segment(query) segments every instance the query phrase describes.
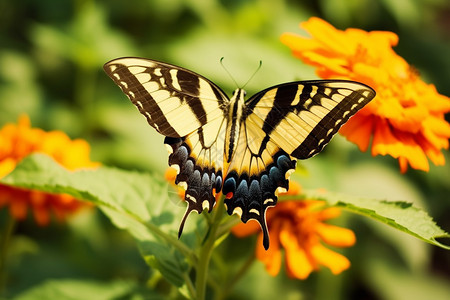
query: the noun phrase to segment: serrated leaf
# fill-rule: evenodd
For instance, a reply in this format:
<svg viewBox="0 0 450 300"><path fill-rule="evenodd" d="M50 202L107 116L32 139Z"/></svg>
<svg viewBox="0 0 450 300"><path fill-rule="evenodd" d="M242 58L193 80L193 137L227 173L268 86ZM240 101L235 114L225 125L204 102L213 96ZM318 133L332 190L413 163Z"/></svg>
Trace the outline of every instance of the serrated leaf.
<svg viewBox="0 0 450 300"><path fill-rule="evenodd" d="M25 158L14 171L1 180L2 183L29 189L34 189L52 193L66 193L80 199L92 202L102 208L115 224L122 228L127 229L138 239L146 239L150 237L149 232L142 225L151 219L150 213L147 209L144 201L152 197L160 198L160 195L155 195L151 183L157 182L150 175L133 172L129 172L107 167L103 167L93 170L83 170L75 172L70 172L59 165L47 155L37 154ZM117 218L111 211L119 213L122 218ZM128 224L127 228L123 224Z"/></svg>
<svg viewBox="0 0 450 300"><path fill-rule="evenodd" d="M392 227L416 237L424 241L439 247L450 250L450 246L442 244L435 239L440 238L450 238L449 234L440 228L426 212L410 203L403 201L390 201L374 199L367 199L332 193L325 193L305 192L304 197L310 199L318 199L326 201L328 204L342 208L377 220Z"/></svg>
<svg viewBox="0 0 450 300"><path fill-rule="evenodd" d="M414 203L414 205L427 211L427 204L423 198L424 194L419 191L419 187L413 183L404 176L399 176L398 171L373 160L367 161L358 161L349 165L344 162L336 161L336 155L331 155L309 160L302 162L307 167L309 177L298 178L304 188L320 186L326 190L368 199L403 200ZM413 238L409 235L405 235L403 231L395 230L388 226L371 218L366 220L367 224L372 228L374 234L379 235L388 243L397 250L404 260L409 264L411 268L420 269L428 265L430 257L431 248L420 239ZM345 138L338 135L331 146L331 151L345 155L340 151L342 147L356 147L348 143ZM435 172L430 172L426 178L432 177ZM356 151L354 155L362 155Z"/></svg>
<svg viewBox="0 0 450 300"><path fill-rule="evenodd" d="M181 261L183 257L193 255L191 249L176 238L176 230L183 211L169 201L167 184L162 182L148 174L121 170L115 168L103 167L93 170L84 170L73 172L66 170L49 157L41 154L34 154L21 161L14 171L0 181L2 183L28 189L33 189L53 193L66 193L80 199L94 203L108 216L115 226L126 230L142 243L150 243L155 248L144 252L145 256L151 254L157 263L152 266L159 268L162 274L176 274L180 276L188 268ZM191 241L189 225L184 232L183 240ZM179 279L172 276L169 280L179 284ZM162 247L165 251L160 251Z"/></svg>

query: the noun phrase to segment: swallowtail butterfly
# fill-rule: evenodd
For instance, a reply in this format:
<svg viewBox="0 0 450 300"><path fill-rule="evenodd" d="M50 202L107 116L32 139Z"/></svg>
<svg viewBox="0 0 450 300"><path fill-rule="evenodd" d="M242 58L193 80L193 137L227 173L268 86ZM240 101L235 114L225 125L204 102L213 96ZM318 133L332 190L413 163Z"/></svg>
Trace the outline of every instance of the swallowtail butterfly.
<svg viewBox="0 0 450 300"><path fill-rule="evenodd" d="M320 152L344 123L376 96L374 90L358 82L339 80L318 80L290 82L270 87L255 94L245 101L245 91L238 87L230 98L214 83L202 76L184 68L161 62L142 58L125 57L112 60L104 65L105 71L130 99L153 128L165 137L164 141L169 151L169 165L177 169L176 183L185 188L186 212L180 224L179 237L189 213L193 211L200 213L205 209L211 212L219 192L226 196L225 202L228 214L237 213L245 224L249 219L256 219L261 226L264 235L263 246L269 248L269 236L265 217L267 208L276 205L278 193L287 191L290 175L296 168L296 159L307 159Z"/></svg>

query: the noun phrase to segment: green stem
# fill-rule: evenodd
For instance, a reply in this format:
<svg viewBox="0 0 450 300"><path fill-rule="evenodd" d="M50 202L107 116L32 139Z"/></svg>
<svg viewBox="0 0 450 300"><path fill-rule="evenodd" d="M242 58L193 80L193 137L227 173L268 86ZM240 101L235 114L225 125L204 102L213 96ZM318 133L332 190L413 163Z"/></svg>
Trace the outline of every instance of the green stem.
<svg viewBox="0 0 450 300"><path fill-rule="evenodd" d="M181 253L195 264L197 262L197 258L190 248L180 241L172 236L167 234L164 232L157 226L149 222L145 222L141 220L138 218L149 230L151 232L160 237L173 246L178 249Z"/></svg>
<svg viewBox="0 0 450 300"><path fill-rule="evenodd" d="M3 232L2 236L0 238L0 295L4 295L7 278L6 263L7 256L11 238L14 232L15 227L16 223L15 219L10 215L8 214L7 220Z"/></svg>
<svg viewBox="0 0 450 300"><path fill-rule="evenodd" d="M196 293L195 288L191 280L191 279L187 273L184 273L183 276L184 280L185 280L188 291L191 298L191 299L195 299L196 297Z"/></svg>
<svg viewBox="0 0 450 300"><path fill-rule="evenodd" d="M196 267L196 279L195 284L197 296L197 300L205 300L207 278L208 270L212 252L214 248L216 240L217 235L217 231L219 227L220 222L224 213L223 196L222 196L216 205L216 209L209 229L208 235L205 240L200 250L198 258L198 263Z"/></svg>
<svg viewBox="0 0 450 300"><path fill-rule="evenodd" d="M224 222L219 226L217 233L217 236L221 236L225 234L230 232L231 228L240 223L241 222L240 218L234 215L233 215L226 219L228 220Z"/></svg>

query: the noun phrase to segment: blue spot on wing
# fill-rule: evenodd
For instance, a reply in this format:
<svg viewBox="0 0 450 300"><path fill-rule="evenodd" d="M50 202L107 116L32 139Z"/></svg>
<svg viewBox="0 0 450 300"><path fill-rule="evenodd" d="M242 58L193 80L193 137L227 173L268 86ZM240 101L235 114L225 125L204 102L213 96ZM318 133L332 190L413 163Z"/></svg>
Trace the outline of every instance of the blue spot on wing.
<svg viewBox="0 0 450 300"><path fill-rule="evenodd" d="M275 192L278 187L282 187L288 189L289 182L285 177L286 172L291 169L295 169L296 161L291 159L284 151L280 150L274 155L274 162L266 167L266 169L258 175L250 177L245 173L239 174L234 170L229 172L224 182L223 191L225 195L231 192L234 195L229 199L224 199L227 206L227 212L231 215L238 206L242 211L241 220L245 223L251 219L255 219L260 223L263 234L263 244L266 250L269 246L269 236L265 216L267 208L271 206L275 206L277 199Z"/></svg>

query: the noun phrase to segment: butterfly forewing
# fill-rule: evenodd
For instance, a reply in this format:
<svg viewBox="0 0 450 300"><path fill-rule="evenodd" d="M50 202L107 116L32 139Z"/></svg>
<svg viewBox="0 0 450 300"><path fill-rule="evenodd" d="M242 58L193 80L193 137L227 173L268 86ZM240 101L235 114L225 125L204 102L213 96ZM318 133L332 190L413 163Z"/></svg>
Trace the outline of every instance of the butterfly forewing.
<svg viewBox="0 0 450 300"><path fill-rule="evenodd" d="M106 72L125 93L147 119L148 123L163 135L173 137L183 137L217 118L223 119L228 99L221 89L207 79L189 70L168 64L151 60L139 58L120 58L106 63L104 67Z"/></svg>
<svg viewBox="0 0 450 300"><path fill-rule="evenodd" d="M261 125L265 135L269 137L282 149L295 158L306 159L320 152L323 148L338 131L341 126L352 116L363 107L375 96L375 92L368 86L356 82L337 80L324 80L320 81L307 81L295 82L272 87L253 96L247 103L246 112L247 118L245 122Z"/></svg>

